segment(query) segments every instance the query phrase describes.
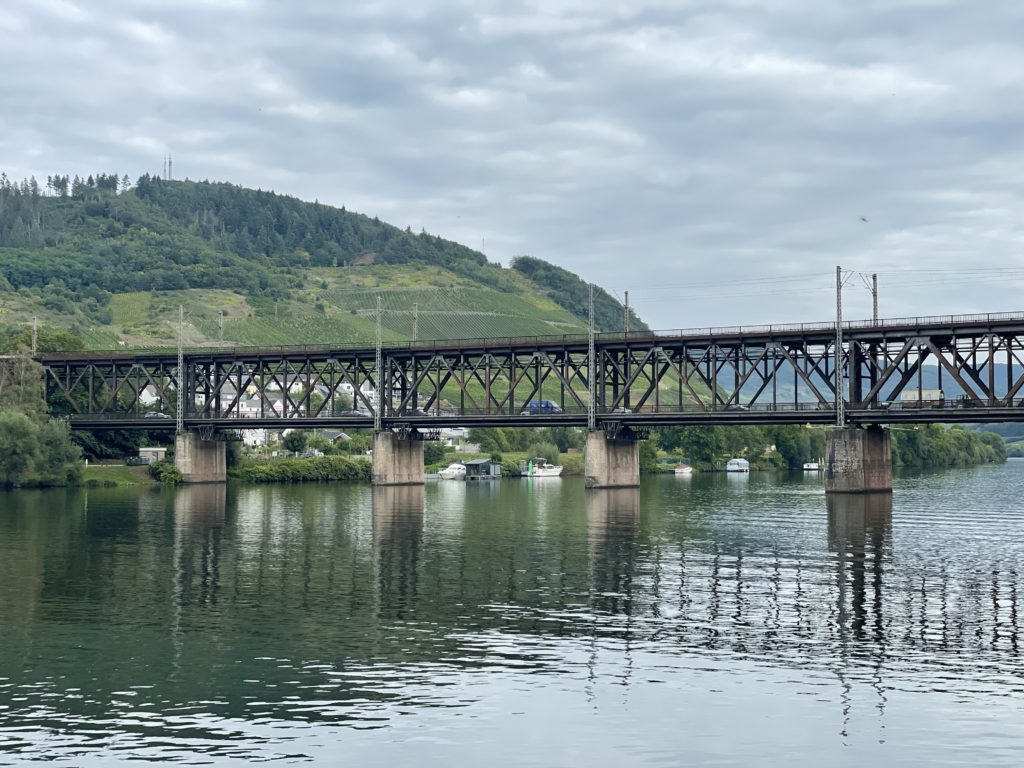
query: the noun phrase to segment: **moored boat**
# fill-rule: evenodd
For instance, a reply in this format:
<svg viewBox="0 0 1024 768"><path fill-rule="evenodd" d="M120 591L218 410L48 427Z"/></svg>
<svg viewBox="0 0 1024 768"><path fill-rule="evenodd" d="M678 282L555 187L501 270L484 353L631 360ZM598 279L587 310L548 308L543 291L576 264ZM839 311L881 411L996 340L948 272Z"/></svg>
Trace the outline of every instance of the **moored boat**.
<svg viewBox="0 0 1024 768"><path fill-rule="evenodd" d="M561 465L551 465L544 457L536 457L529 460L526 465L523 475L527 477L559 477L563 469Z"/></svg>
<svg viewBox="0 0 1024 768"><path fill-rule="evenodd" d="M693 469L689 464L681 463L675 467L674 472L677 475L689 475L693 473Z"/></svg>
<svg viewBox="0 0 1024 768"><path fill-rule="evenodd" d="M740 458L731 458L726 465L726 472L731 473L745 473L749 472L749 463L746 459Z"/></svg>
<svg viewBox="0 0 1024 768"><path fill-rule="evenodd" d="M446 480L464 480L466 475L466 468L464 464L456 462L443 469L438 472L439 478Z"/></svg>

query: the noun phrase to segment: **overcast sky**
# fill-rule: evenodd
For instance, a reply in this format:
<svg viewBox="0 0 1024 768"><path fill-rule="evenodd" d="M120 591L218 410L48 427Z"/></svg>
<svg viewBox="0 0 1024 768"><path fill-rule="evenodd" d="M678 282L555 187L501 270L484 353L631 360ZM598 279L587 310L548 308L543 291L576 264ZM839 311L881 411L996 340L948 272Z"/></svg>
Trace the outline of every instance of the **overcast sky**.
<svg viewBox="0 0 1024 768"><path fill-rule="evenodd" d="M1024 172L1024 3L939 0L697 0L614 2L603 0L385 0L371 3L328 0L4 0L0 7L0 167L12 175L160 172L164 154L173 152L175 177L229 181L341 206L460 241L505 264L520 253L553 261L621 295L625 288L642 317L658 328L828 319L834 312L835 265L879 273L882 316L1022 309ZM870 294L854 274L843 295L848 317L870 316Z"/></svg>

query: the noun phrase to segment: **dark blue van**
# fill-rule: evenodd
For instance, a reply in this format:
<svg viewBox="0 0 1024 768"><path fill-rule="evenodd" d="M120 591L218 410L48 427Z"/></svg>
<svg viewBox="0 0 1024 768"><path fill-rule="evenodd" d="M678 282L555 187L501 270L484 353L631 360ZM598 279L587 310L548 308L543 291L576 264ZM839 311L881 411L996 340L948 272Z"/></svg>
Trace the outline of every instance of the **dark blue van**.
<svg viewBox="0 0 1024 768"><path fill-rule="evenodd" d="M563 412L561 407L553 401L549 400L531 400L520 414L521 415L558 414Z"/></svg>

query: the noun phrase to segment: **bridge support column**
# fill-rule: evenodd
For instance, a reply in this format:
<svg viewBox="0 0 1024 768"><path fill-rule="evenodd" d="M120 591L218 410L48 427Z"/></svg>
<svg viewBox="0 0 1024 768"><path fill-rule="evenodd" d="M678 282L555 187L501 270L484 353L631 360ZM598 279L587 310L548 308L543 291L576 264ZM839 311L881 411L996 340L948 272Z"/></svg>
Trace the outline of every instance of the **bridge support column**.
<svg viewBox="0 0 1024 768"><path fill-rule="evenodd" d="M226 465L226 444L224 440L203 439L199 434L191 432L176 435L175 444L175 467L181 472L184 483L225 483L227 478Z"/></svg>
<svg viewBox="0 0 1024 768"><path fill-rule="evenodd" d="M590 488L617 488L638 487L640 482L639 465L639 448L637 440L632 437L621 437L611 438L603 431L588 432L585 453L585 487Z"/></svg>
<svg viewBox="0 0 1024 768"><path fill-rule="evenodd" d="M374 432L373 441L372 472L372 484L376 486L411 485L424 485L424 459L423 444L421 440L405 438L391 431Z"/></svg>
<svg viewBox="0 0 1024 768"><path fill-rule="evenodd" d="M866 428L852 427L834 429L828 433L827 455L825 471L826 493L892 492L892 472L891 441L889 432L876 426Z"/></svg>

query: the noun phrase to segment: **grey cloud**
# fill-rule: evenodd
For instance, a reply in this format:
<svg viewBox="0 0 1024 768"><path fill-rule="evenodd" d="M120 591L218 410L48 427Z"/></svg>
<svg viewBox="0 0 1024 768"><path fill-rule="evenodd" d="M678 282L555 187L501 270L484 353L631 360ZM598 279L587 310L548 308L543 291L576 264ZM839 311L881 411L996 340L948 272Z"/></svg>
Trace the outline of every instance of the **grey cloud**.
<svg viewBox="0 0 1024 768"><path fill-rule="evenodd" d="M1021 86L1024 81L1024 9L961 2L754 0L623 3L590 0L487 2L270 3L256 0L93 2L15 0L0 11L0 27L11 39L0 52L5 78L0 90L0 156L11 176L110 169L133 174L158 170L163 153L173 151L180 174L236 182L341 205L480 246L483 237L492 260L526 253L552 260L612 289L629 289L642 315L660 327L820 319L831 313L834 264L883 272L883 308L892 315L1016 308L1018 294L1013 280L910 281L902 269L975 269L991 264L1021 267ZM806 275L806 282L698 288L687 284ZM866 292L850 289L851 312L867 310Z"/></svg>

